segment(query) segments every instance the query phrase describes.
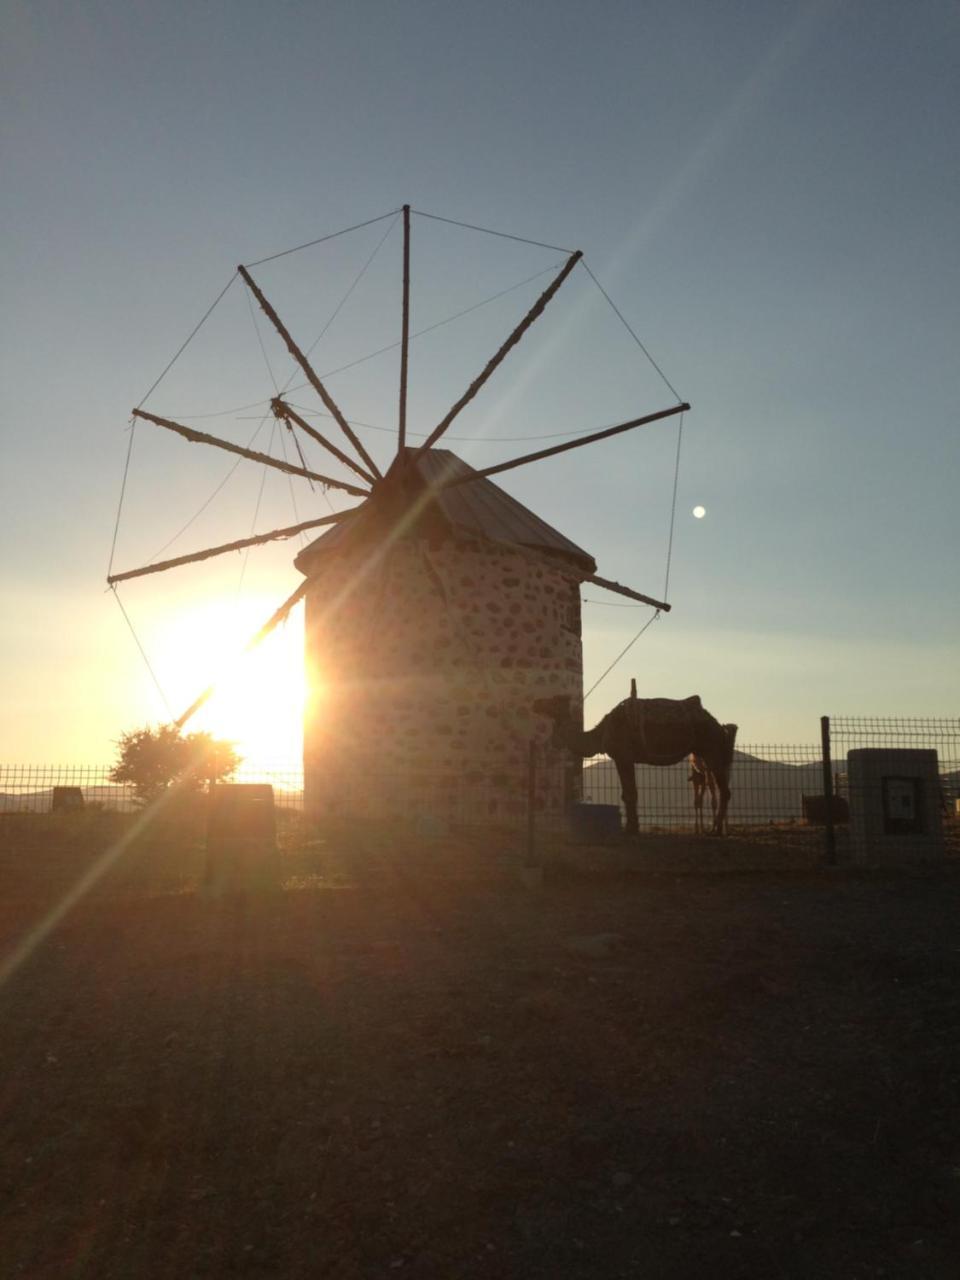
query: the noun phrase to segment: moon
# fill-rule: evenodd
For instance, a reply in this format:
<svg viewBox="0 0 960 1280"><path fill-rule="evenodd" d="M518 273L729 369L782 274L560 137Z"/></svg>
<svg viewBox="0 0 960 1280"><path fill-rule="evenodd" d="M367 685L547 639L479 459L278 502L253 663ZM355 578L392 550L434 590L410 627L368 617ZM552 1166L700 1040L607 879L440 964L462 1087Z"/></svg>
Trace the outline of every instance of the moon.
<svg viewBox="0 0 960 1280"><path fill-rule="evenodd" d="M702 505L698 505L693 508L692 513L695 518L702 519L706 513L706 509Z"/></svg>

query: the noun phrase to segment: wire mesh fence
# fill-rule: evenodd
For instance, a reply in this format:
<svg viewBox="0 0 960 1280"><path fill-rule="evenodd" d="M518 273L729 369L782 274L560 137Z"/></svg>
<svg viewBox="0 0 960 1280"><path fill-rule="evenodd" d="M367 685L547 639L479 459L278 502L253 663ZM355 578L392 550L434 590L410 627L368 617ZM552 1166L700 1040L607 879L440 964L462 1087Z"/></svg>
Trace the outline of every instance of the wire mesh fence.
<svg viewBox="0 0 960 1280"><path fill-rule="evenodd" d="M885 718L834 718L828 721L826 772L823 743L738 745L732 762L727 830L743 839L756 839L762 827L764 841L789 840L804 831L840 860L871 861L878 852L932 854L960 849L960 719ZM415 834L438 835L458 829L500 836L531 853L549 841L602 842L619 834L625 814L617 769L606 756L577 762L561 751L524 745L497 771L410 770L401 777L360 774L332 794L298 769L242 767L230 781L271 784L279 812L321 821L399 823ZM133 814L141 807L133 786L111 782L109 765L0 765L0 814L46 814L75 809ZM689 761L669 766L635 765L640 832L685 836L711 831L715 809L709 786L698 794Z"/></svg>
<svg viewBox="0 0 960 1280"><path fill-rule="evenodd" d="M100 809L113 812L134 812L141 807L134 787L129 784L117 784L110 780L111 765L36 765L0 764L0 813L42 814L80 809ZM241 783L269 783L273 785L276 806L297 811L303 807L303 775L299 770L279 769L241 769L230 780Z"/></svg>
<svg viewBox="0 0 960 1280"><path fill-rule="evenodd" d="M810 799L822 795L822 767L820 744L750 744L736 749L730 779L731 797L727 823L730 827L800 823L811 810ZM702 808L697 808L697 792L689 761L669 766L635 765L638 794L638 814L641 829L710 830L714 813L713 796L708 785L702 796ZM614 764L604 756L583 762L581 799L583 803L618 807L622 815L624 810L620 795L620 781Z"/></svg>
<svg viewBox="0 0 960 1280"><path fill-rule="evenodd" d="M331 815L365 812L372 816L470 825L499 824L524 828L530 807L553 830L573 804L621 807L619 780L613 763L605 757L585 761L578 772L562 754L540 749L533 755L533 775L515 764L496 773L419 771L399 777L363 778L326 801L323 809ZM732 825L802 821L805 797L822 792L819 745L748 746L736 753L731 781L733 796L729 818ZM0 765L0 812L47 813L81 806L130 813L139 807L134 787L110 782L110 766L64 765ZM666 767L636 766L641 826L694 830L697 818L688 763ZM304 774L296 769L240 769L230 781L272 784L277 807L293 810L304 809ZM703 809L707 827L712 820L710 792L705 793Z"/></svg>

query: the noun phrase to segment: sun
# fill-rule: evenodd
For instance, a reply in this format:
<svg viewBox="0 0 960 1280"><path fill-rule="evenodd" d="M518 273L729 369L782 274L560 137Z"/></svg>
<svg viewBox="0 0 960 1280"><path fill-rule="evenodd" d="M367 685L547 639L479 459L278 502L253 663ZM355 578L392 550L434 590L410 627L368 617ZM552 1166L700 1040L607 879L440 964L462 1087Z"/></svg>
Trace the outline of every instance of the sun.
<svg viewBox="0 0 960 1280"><path fill-rule="evenodd" d="M302 611L298 610L254 649L244 654L243 646L275 608L275 602L262 595L242 600L228 599L208 601L171 619L159 643L166 693L179 714L209 685L214 685L214 694L185 726L185 732L205 731L234 744L243 761L242 768L278 772L299 771L302 766L302 731L305 696Z"/></svg>

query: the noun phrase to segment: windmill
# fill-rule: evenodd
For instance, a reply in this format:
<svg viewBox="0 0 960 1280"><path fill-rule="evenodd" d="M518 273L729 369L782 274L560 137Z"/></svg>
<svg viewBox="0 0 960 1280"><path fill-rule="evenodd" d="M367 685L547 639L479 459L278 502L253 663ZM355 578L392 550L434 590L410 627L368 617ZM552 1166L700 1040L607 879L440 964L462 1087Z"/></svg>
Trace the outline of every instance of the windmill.
<svg viewBox="0 0 960 1280"><path fill-rule="evenodd" d="M579 590L584 581L665 611L671 605L597 575L594 558L494 484L493 476L681 414L690 407L685 401L494 465L475 470L438 443L554 299L583 256L574 252L451 408L417 446L407 441L407 381L410 338L410 206L404 206L399 406L396 453L381 470L247 266L236 270L340 432L335 444L279 393L270 401L273 414L296 438L298 432L332 455L350 475L342 479L295 465L137 408L134 419L361 499L350 509L108 576L109 586L331 525L294 560L304 579L247 644L254 647L304 599L308 695L304 731L304 800L311 811L390 816L415 810L496 822L523 808L525 754L530 740L547 741L552 727L533 703L561 695L579 709L583 697ZM174 722L182 727L213 693L211 685ZM563 804L562 786L548 803Z"/></svg>

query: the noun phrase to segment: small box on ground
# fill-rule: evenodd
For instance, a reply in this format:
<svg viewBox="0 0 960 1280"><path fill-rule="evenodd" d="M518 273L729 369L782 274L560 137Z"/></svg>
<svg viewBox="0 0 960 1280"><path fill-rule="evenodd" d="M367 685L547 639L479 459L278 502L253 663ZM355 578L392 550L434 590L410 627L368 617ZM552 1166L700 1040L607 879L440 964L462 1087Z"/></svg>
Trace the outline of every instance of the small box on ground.
<svg viewBox="0 0 960 1280"><path fill-rule="evenodd" d="M85 805L82 789L78 786L53 786L51 806L53 812L74 811L83 809Z"/></svg>
<svg viewBox="0 0 960 1280"><path fill-rule="evenodd" d="M827 798L821 794L810 795L802 794L801 798L803 819L810 825L825 825L827 820L828 808ZM830 799L829 812L834 824L846 824L850 821L849 803L844 797L833 795Z"/></svg>

